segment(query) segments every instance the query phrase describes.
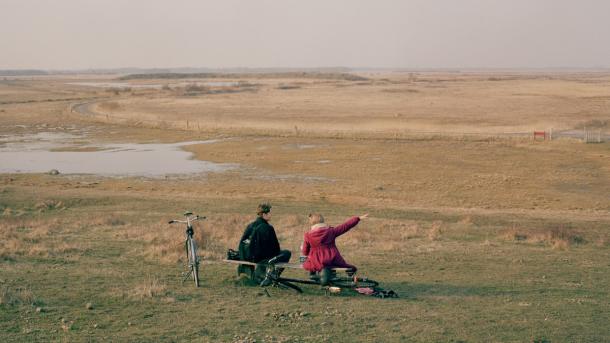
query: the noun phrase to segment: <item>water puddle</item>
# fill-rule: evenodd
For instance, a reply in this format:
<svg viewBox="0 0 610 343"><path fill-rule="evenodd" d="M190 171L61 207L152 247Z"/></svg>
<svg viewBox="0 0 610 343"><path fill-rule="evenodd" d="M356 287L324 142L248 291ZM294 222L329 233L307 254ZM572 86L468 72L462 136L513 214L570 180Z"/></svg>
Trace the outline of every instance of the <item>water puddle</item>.
<svg viewBox="0 0 610 343"><path fill-rule="evenodd" d="M152 144L109 144L91 145L85 144L86 137L72 134L52 132L41 132L41 133L18 136L0 136L0 173L43 173L55 169L64 174L92 174L104 176L140 176L156 178L171 175L178 175L197 174L211 172L221 172L237 168L237 164L224 164L195 160L191 152L184 151L181 147L198 144L209 144L217 141L196 141L167 144L156 143Z"/></svg>

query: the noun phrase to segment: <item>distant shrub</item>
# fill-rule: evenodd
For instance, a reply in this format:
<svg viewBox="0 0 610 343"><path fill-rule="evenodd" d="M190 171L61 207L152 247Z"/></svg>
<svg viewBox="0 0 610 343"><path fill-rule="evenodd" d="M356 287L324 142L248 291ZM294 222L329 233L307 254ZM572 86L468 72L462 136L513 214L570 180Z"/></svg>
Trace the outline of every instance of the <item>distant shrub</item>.
<svg viewBox="0 0 610 343"><path fill-rule="evenodd" d="M62 201L50 200L45 200L45 201L37 203L35 207L35 208L41 212L45 211L56 210L60 210L65 209L65 207Z"/></svg>
<svg viewBox="0 0 610 343"><path fill-rule="evenodd" d="M197 92L204 92L208 90L208 88L204 86L200 85L196 83L191 83L193 84L187 84L189 85L185 86L185 91L190 93Z"/></svg>
<svg viewBox="0 0 610 343"><path fill-rule="evenodd" d="M110 216L109 218L108 216L104 222L104 224L111 226L121 226L127 224L123 220L115 216Z"/></svg>
<svg viewBox="0 0 610 343"><path fill-rule="evenodd" d="M389 93L419 93L420 91L416 89L383 89L380 91L384 92Z"/></svg>
<svg viewBox="0 0 610 343"><path fill-rule="evenodd" d="M221 73L161 73L139 74L132 74L120 77L119 80L150 79L188 79L233 78L256 78L260 79L269 78L282 78L280 79L291 78L320 79L355 81L364 81L369 79L362 76L339 71L333 72L327 72L319 70L282 72L282 71L275 72L271 70L267 72Z"/></svg>
<svg viewBox="0 0 610 343"><path fill-rule="evenodd" d="M299 89L302 87L297 85L284 84L280 84L277 88L277 89L284 90Z"/></svg>
<svg viewBox="0 0 610 343"><path fill-rule="evenodd" d="M237 82L237 87L244 88L256 87L258 85L247 81L241 81L241 80Z"/></svg>
<svg viewBox="0 0 610 343"><path fill-rule="evenodd" d="M133 88L129 87L111 87L106 89L106 91L110 93L115 93L113 94L118 95L123 92L131 92Z"/></svg>

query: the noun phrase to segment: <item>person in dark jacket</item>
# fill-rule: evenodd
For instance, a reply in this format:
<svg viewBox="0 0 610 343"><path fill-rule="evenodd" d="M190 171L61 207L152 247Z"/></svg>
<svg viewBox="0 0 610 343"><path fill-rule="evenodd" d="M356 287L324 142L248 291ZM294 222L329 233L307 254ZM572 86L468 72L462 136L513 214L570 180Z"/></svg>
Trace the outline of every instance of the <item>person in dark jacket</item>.
<svg viewBox="0 0 610 343"><path fill-rule="evenodd" d="M239 245L239 254L241 260L263 264L267 263L288 262L292 253L288 250L281 250L274 228L268 223L271 219L271 205L267 203L263 203L258 206L256 220L249 224L241 237ZM255 279L261 279L265 272L262 268L257 268L256 273L251 266L239 265L238 273L248 272Z"/></svg>

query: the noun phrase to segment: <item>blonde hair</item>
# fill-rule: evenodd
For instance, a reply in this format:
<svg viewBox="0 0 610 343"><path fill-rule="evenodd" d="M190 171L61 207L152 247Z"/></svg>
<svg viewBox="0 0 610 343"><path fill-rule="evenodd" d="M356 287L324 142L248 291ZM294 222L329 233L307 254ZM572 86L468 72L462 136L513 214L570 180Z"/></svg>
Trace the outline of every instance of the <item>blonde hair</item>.
<svg viewBox="0 0 610 343"><path fill-rule="evenodd" d="M312 213L308 215L309 221L309 222L312 226L313 225L321 223L324 223L324 218L322 214L316 213Z"/></svg>

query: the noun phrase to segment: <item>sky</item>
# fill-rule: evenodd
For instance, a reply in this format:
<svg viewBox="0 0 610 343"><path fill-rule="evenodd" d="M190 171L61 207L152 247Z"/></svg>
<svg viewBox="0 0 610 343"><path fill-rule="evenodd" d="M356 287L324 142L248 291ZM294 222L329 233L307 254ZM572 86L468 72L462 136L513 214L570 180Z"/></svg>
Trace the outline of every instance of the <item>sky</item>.
<svg viewBox="0 0 610 343"><path fill-rule="evenodd" d="M220 68L304 68L327 67L373 68L587 68L610 67L610 1L604 0L357 0L175 0L0 0L0 69L75 69L132 67L153 68L199 67Z"/></svg>

